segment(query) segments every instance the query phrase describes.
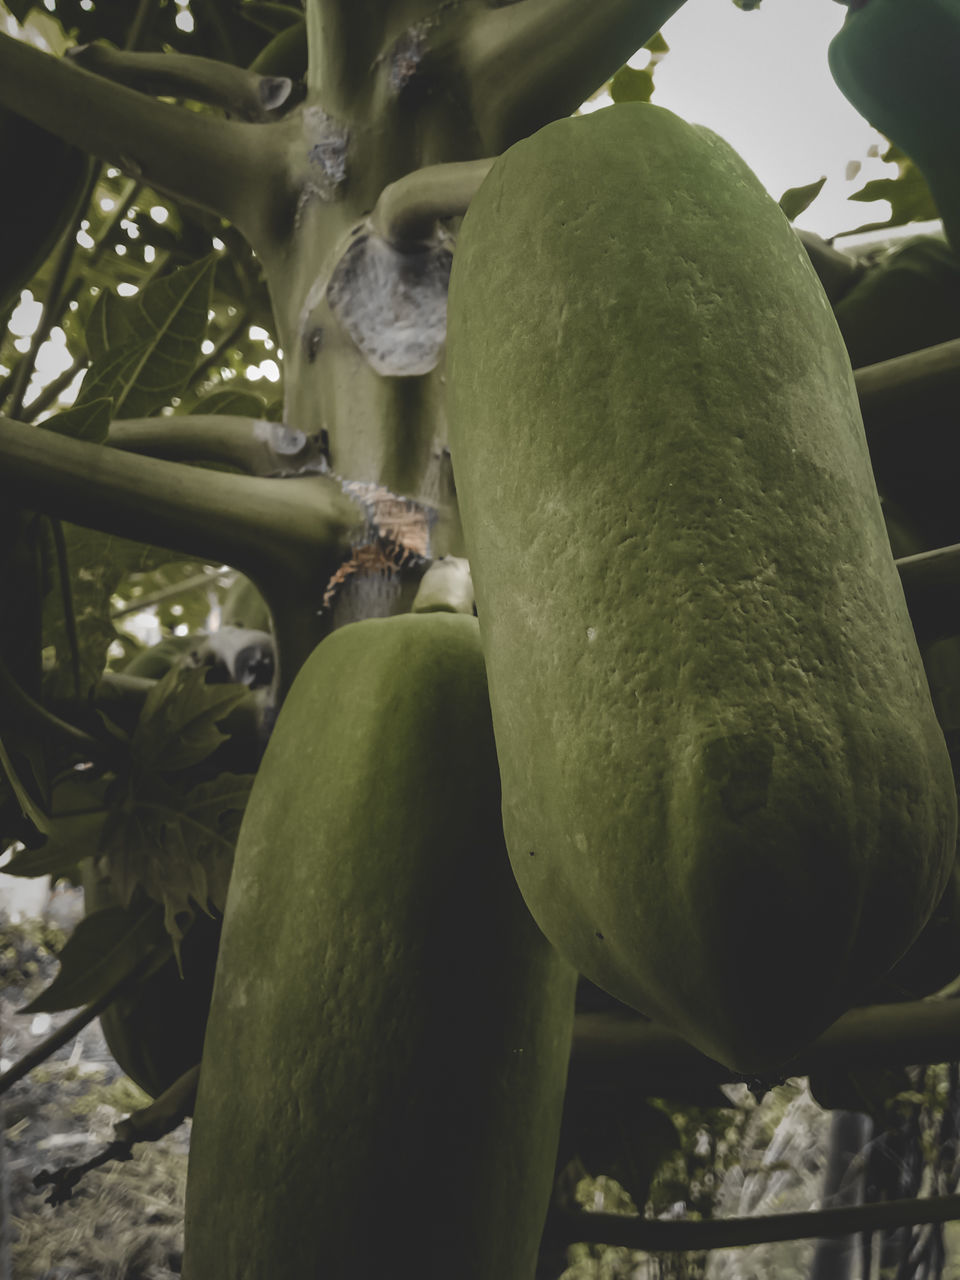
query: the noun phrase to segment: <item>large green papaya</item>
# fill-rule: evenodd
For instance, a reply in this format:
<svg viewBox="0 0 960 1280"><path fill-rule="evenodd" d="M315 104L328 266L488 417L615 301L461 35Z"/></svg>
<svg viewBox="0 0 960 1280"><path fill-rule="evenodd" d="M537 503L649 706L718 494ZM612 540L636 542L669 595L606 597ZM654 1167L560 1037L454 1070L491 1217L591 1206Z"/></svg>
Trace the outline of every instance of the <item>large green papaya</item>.
<svg viewBox="0 0 960 1280"><path fill-rule="evenodd" d="M824 292L786 219L742 160L717 136L650 104L625 104L552 124L500 156L465 215L450 282L447 370L452 455L478 609L501 772L506 839L520 887L544 934L596 985L677 1030L711 1057L746 1073L773 1070L826 1027L907 950L941 896L953 859L957 809L949 759L938 727L875 490L850 364Z"/></svg>
<svg viewBox="0 0 960 1280"><path fill-rule="evenodd" d="M960 0L839 0L849 6L843 26L828 46L829 69L840 91L868 121L911 157L924 175L942 217L947 235L956 251L960 251L960 82L957 72L957 51L960 46Z"/></svg>
<svg viewBox="0 0 960 1280"><path fill-rule="evenodd" d="M314 652L292 686L257 775L236 851L192 1134L186 1212L185 1274L193 1280L258 1280L347 1275L363 1280L400 1273L441 1280L532 1278L554 1170L572 1025L576 975L538 932L516 888L501 833L497 765L476 619L459 613L426 613L358 622L334 632Z"/></svg>

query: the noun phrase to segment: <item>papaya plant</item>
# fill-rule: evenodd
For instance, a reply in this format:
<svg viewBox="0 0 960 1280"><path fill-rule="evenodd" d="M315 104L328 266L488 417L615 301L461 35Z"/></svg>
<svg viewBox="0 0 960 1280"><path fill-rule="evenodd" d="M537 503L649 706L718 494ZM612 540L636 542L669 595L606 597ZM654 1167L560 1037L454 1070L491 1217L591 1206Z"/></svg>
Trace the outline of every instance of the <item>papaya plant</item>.
<svg viewBox="0 0 960 1280"><path fill-rule="evenodd" d="M950 631L924 563L896 569L881 501L888 479L868 453L840 308L852 333L870 272L793 233L782 211L725 143L649 104L652 76L623 67L684 0L308 0L56 1L61 54L31 40L32 0L7 0L0 42L0 158L24 196L0 221L0 310L41 309L32 337L11 329L0 347L0 830L12 874L66 876L83 885L88 909L33 1010L101 1010L109 1046L155 1101L123 1142L195 1108L184 1261L191 1280L385 1270L399 1251L439 1277L458 1248L463 1275L530 1278L547 1215L552 1248L564 1226L550 1198L558 1161L614 1162L641 1202L676 1132L637 1085L623 1087L613 1119L597 1088L564 1099L578 972L600 985L611 1018L653 1016L759 1089L836 1018L894 973L896 993L928 994L954 966L956 812L954 771L921 662ZM167 573L167 636L141 652L116 624ZM423 1182L440 1174L443 1226L427 1237L419 1211ZM40 352L59 334L70 359L52 384L35 379ZM219 629L180 624L197 583ZM572 113L610 80L615 106L580 120ZM922 400L931 381L912 365L889 376ZM952 259L929 254L949 309ZM364 1195L375 1196L382 1232L361 1223ZM227 569L242 575L228 593L210 582ZM641 402L661 435L634 419Z"/></svg>

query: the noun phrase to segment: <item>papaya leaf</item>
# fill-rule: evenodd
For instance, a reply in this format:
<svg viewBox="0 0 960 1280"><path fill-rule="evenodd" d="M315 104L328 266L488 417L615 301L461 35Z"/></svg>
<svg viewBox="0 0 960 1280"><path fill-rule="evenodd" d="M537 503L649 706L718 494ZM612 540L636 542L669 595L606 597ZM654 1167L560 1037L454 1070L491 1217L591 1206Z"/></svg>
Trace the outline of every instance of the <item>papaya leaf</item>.
<svg viewBox="0 0 960 1280"><path fill-rule="evenodd" d="M111 601L118 584L131 573L151 571L176 559L175 553L64 523L63 528L79 644L80 694L85 697L99 680L106 662L108 648L117 636L111 614ZM75 695L69 661L69 635L60 591L51 591L47 596L44 609L44 644L47 649L45 688L47 696L53 700Z"/></svg>
<svg viewBox="0 0 960 1280"><path fill-rule="evenodd" d="M88 354L92 363L98 363L108 359L111 351L125 346L136 338L133 309L129 304L135 299L123 299L111 289L105 288L97 295L84 326L83 334Z"/></svg>
<svg viewBox="0 0 960 1280"><path fill-rule="evenodd" d="M192 788L177 787L154 772L131 782L122 802L112 811L104 831L103 846L113 884L123 900L128 902L138 884L153 899L164 904L165 924L176 950L196 906L223 909L237 835L252 783L252 775L224 774Z"/></svg>
<svg viewBox="0 0 960 1280"><path fill-rule="evenodd" d="M206 684L206 669L174 666L157 683L147 695L129 747L140 769L174 772L190 768L207 758L229 736L218 729L217 724L251 695L246 688L235 684Z"/></svg>
<svg viewBox="0 0 960 1280"><path fill-rule="evenodd" d="M164 930L163 913L157 904L148 902L136 911L114 906L94 912L79 922L59 955L60 969L55 979L38 997L19 1012L26 1013L63 1011L91 1003L134 972L151 953L164 948L169 955L169 943Z"/></svg>
<svg viewBox="0 0 960 1280"><path fill-rule="evenodd" d="M178 656L191 647L190 635L203 629L209 616L213 598L218 595L221 574L213 567L187 561L171 561L143 571L135 571L118 584L116 594L126 602L116 618L148 606L155 608L157 621L164 630L180 632L162 642L171 652L176 648Z"/></svg>
<svg viewBox="0 0 960 1280"><path fill-rule="evenodd" d="M112 414L112 401L106 398L100 398L84 404L73 406L47 419L41 424L43 428L72 438L100 444L106 441Z"/></svg>
<svg viewBox="0 0 960 1280"><path fill-rule="evenodd" d="M99 353L84 378L78 404L104 397L114 400L116 414L131 418L151 416L187 387L196 364L196 353L206 333L217 256L212 255L153 281L134 297L96 307L91 318L87 340Z"/></svg>
<svg viewBox="0 0 960 1280"><path fill-rule="evenodd" d="M670 51L670 47L663 36L661 32L657 32L646 41L643 48L655 55L664 55Z"/></svg>
<svg viewBox="0 0 960 1280"><path fill-rule="evenodd" d="M609 90L614 103L633 102L649 102L655 87L652 72L646 68L640 69L625 65L618 70L611 80Z"/></svg>
<svg viewBox="0 0 960 1280"><path fill-rule="evenodd" d="M106 818L105 812L80 814L69 818L52 820L50 833L42 846L16 853L4 868L5 874L24 877L51 876L56 878L71 874L83 858L95 855L99 849L100 839Z"/></svg>
<svg viewBox="0 0 960 1280"><path fill-rule="evenodd" d="M940 215L928 185L920 170L909 160L892 148L883 155L883 160L896 160L900 168L900 175L895 178L883 178L870 180L859 190L848 197L852 201L867 203L879 200L888 200L891 206L891 214L887 220L870 222L836 234L843 236L853 235L881 229L903 226L912 222L938 219Z"/></svg>
<svg viewBox="0 0 960 1280"><path fill-rule="evenodd" d="M822 189L826 181L825 175L818 180L804 186L787 189L781 196L778 203L787 218L791 222L811 205Z"/></svg>
<svg viewBox="0 0 960 1280"><path fill-rule="evenodd" d="M266 405L262 397L255 392L244 387L235 387L236 386L214 391L200 398L191 408L191 414L223 414L243 416L259 419L265 418Z"/></svg>

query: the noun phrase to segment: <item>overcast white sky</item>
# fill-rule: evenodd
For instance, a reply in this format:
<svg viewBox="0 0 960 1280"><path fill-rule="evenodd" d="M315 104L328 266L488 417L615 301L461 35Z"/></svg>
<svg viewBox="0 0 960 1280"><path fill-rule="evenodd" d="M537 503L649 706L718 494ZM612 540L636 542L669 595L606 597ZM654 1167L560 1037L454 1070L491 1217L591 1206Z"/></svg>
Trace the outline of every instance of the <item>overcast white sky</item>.
<svg viewBox="0 0 960 1280"><path fill-rule="evenodd" d="M842 24L847 8L834 0L763 0L759 10L741 11L729 0L688 0L662 31L672 50L656 67L653 101L696 123L707 125L727 140L751 166L776 199L789 187L805 185L827 175L827 183L811 207L795 223L825 236L871 221L881 221L890 214L887 202L849 203L847 198L870 178L896 175L896 168L867 157L869 148L881 140L834 86L827 64L827 45ZM862 161L862 167L852 180L845 176L850 161ZM632 61L643 66L646 54Z"/></svg>

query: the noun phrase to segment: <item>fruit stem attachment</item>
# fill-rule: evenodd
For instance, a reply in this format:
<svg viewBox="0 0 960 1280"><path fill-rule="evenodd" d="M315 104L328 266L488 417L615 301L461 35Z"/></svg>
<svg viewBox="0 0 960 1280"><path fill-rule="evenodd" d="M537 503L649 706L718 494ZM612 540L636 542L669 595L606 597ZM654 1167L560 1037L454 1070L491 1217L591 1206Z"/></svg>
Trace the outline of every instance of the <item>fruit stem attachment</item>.
<svg viewBox="0 0 960 1280"><path fill-rule="evenodd" d="M462 215L492 166L493 159L479 160L426 166L410 173L385 187L378 200L370 219L375 232L398 249L422 245L433 238L437 220Z"/></svg>

